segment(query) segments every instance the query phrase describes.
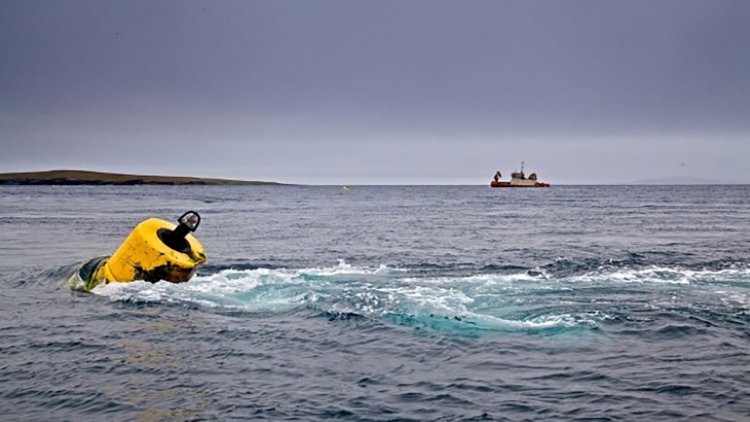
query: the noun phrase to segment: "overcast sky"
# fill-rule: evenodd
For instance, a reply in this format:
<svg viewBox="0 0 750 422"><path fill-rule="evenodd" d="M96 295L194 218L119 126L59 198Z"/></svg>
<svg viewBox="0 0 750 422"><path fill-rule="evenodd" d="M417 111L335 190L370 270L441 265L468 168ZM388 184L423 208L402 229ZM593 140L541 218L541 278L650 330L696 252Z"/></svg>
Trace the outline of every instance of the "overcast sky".
<svg viewBox="0 0 750 422"><path fill-rule="evenodd" d="M207 1L0 0L0 172L69 168L155 174L204 176L330 184L486 184L497 168L507 175L524 159L527 170L537 170L541 179L553 183L622 183L655 178L691 178L750 183L750 1L692 0L480 1L475 0Z"/></svg>

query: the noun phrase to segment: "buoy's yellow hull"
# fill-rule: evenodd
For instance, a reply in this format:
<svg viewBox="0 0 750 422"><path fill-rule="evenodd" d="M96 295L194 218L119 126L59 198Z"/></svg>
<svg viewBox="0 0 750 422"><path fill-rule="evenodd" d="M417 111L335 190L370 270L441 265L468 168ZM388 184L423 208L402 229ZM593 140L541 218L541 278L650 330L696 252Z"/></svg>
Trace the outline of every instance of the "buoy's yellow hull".
<svg viewBox="0 0 750 422"><path fill-rule="evenodd" d="M88 291L100 284L114 282L131 282L135 280L142 280L154 282L162 280L177 283L188 281L194 274L198 267L207 260L202 244L190 233L184 238L189 246L182 250L175 250L166 245L159 236L159 231L164 230L170 231L175 228L175 224L156 218L151 218L138 224L112 256L95 259L83 264L70 280L71 288Z"/></svg>

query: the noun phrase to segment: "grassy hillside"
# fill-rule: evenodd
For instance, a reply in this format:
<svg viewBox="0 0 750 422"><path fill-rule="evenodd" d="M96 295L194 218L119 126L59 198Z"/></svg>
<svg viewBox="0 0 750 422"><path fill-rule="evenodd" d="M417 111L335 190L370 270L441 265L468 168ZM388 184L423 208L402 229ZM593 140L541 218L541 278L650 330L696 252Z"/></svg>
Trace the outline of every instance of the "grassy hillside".
<svg viewBox="0 0 750 422"><path fill-rule="evenodd" d="M0 173L0 185L275 185L280 184L274 182L252 181L225 179L142 175L121 174L74 170L54 170L50 171L13 173Z"/></svg>

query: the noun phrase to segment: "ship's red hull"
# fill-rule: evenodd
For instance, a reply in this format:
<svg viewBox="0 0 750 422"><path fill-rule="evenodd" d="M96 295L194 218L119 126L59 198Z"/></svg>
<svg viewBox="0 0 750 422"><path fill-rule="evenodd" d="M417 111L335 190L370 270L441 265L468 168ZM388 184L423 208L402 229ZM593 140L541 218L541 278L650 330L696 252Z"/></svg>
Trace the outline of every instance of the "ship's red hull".
<svg viewBox="0 0 750 422"><path fill-rule="evenodd" d="M533 184L524 185L526 184L513 184L508 181L491 181L490 186L494 188L546 188L550 187L550 184L542 182L536 182Z"/></svg>

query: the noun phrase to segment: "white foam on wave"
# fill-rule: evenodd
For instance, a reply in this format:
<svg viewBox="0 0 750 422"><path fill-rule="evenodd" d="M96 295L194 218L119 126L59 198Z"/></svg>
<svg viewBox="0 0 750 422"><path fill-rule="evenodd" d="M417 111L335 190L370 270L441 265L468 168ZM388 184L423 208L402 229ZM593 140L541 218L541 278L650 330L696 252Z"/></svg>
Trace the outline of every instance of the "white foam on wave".
<svg viewBox="0 0 750 422"><path fill-rule="evenodd" d="M634 269L614 269L602 267L595 271L568 278L568 281L589 283L590 282L600 282L604 281L622 283L655 283L678 284L689 284L690 280L689 276L682 270L671 268L651 266L653 267Z"/></svg>
<svg viewBox="0 0 750 422"><path fill-rule="evenodd" d="M716 291L715 293L722 295L720 299L723 304L728 307L739 307L743 308L750 309L750 294L741 292L731 291Z"/></svg>
<svg viewBox="0 0 750 422"><path fill-rule="evenodd" d="M331 283L337 278L344 280L340 288L355 287L359 290L369 290L392 299L403 301L407 298L415 304L436 308L454 309L458 303L466 304L473 300L473 295L498 293L505 291L521 292L552 288L560 290L571 290L579 283L647 283L688 284L696 282L728 281L739 282L750 281L750 268L742 264L719 270L697 270L674 267L615 268L603 266L594 271L566 277L556 278L541 268L509 274L480 274L464 276L428 277L398 277L408 270L380 265L376 267L356 267L340 259L335 266L294 269L280 268L276 269L262 268L243 270L226 269L213 274L196 277L189 282L176 285L169 283L114 283L96 288L93 293L108 296L114 300L131 300L152 302L181 300L200 297L202 303L243 294L263 286L307 287ZM218 306L230 306L233 300L220 300Z"/></svg>
<svg viewBox="0 0 750 422"><path fill-rule="evenodd" d="M533 270L506 274L491 273L489 274L480 274L465 276L423 277L425 278L413 277L408 277L400 278L399 281L408 284L454 286L466 285L473 286L480 286L506 288L516 288L512 285L520 283L531 289L543 286L538 282L553 280L547 271L538 268Z"/></svg>
<svg viewBox="0 0 750 422"><path fill-rule="evenodd" d="M538 316L527 319L515 320L480 314L471 314L466 316L466 320L472 322L481 323L483 327L502 329L520 329L524 330L533 329L544 329L562 327L572 327L580 325L582 321L570 314L550 315L546 315ZM588 320L587 323L593 324L593 321Z"/></svg>
<svg viewBox="0 0 750 422"><path fill-rule="evenodd" d="M330 267L312 268L296 270L286 270L298 274L312 274L320 276L347 275L355 275L359 274L374 275L385 275L407 271L406 269L391 267L381 264L377 268L352 266L342 259L338 259L338 265Z"/></svg>
<svg viewBox="0 0 750 422"><path fill-rule="evenodd" d="M582 275L570 277L566 280L573 282L606 282L639 283L687 284L703 282L720 282L724 281L737 282L750 282L750 268L743 266L734 266L720 270L708 269L696 270L677 267L669 267L652 265L644 268L621 268L601 267L595 271L586 273Z"/></svg>
<svg viewBox="0 0 750 422"><path fill-rule="evenodd" d="M329 267L294 269L273 269L263 268L243 270L226 269L213 274L196 277L187 283L175 284L165 282L151 283L140 281L129 283L114 283L97 287L93 292L115 301L196 305L207 308L232 309L254 312L281 312L304 308L337 314L352 313L372 317L395 315L444 319L459 325L467 321L486 329L527 329L571 326L581 322L569 315L548 315L516 320L496 314L497 309L473 309L477 293L497 295L498 286L520 282L524 284L544 279L536 276L512 275L481 275L459 278L454 277L417 279L398 277L405 271L384 266L372 267L355 267L341 260L337 265Z"/></svg>
<svg viewBox="0 0 750 422"><path fill-rule="evenodd" d="M91 293L108 297L114 301L156 302L173 303L183 302L211 307L223 307L250 310L279 310L283 308L289 309L303 305L308 301L316 299L314 287L327 283L324 279L337 276L383 276L403 270L390 268L384 265L373 268L353 266L340 259L337 265L330 267L295 269L273 269L263 268L243 270L226 269L209 275L195 277L188 282L177 284L165 282L152 283L141 281L129 283L112 283L96 287ZM310 281L310 277L321 277L321 281ZM253 291L258 291L257 297L252 296Z"/></svg>
<svg viewBox="0 0 750 422"><path fill-rule="evenodd" d="M469 322L485 329L542 329L554 327L595 326L609 317L589 307L579 312L561 312L562 307L575 307L581 304L568 293L577 289L580 284L608 285L620 283L661 283L685 285L697 282L725 281L742 282L750 278L750 268L741 265L719 270L698 270L675 267L614 268L605 266L585 274L556 278L541 269L507 274L481 274L464 276L426 277L408 277L405 270L382 265L374 267L357 267L340 260L335 266L296 269L282 268L275 269L263 268L243 270L228 269L195 278L183 284L138 282L128 283L114 283L96 288L93 292L114 301L183 304L212 308L275 313L305 308L328 313L351 313L372 317L399 315L409 317L444 318L459 324ZM731 289L713 291L732 303L748 304L748 296Z"/></svg>
<svg viewBox="0 0 750 422"><path fill-rule="evenodd" d="M720 283L724 282L739 283L750 283L750 266L739 264L720 269L692 269L676 266L658 266L654 265L638 268L621 268L609 266L601 266L595 270L581 274L555 277L549 271L538 267L528 271L505 274L490 273L456 277L405 277L400 279L403 283L423 285L427 284L443 286L466 286L483 287L487 289L514 290L514 291L552 288L564 290L574 288L576 284L638 283L669 284L688 285L692 283Z"/></svg>

